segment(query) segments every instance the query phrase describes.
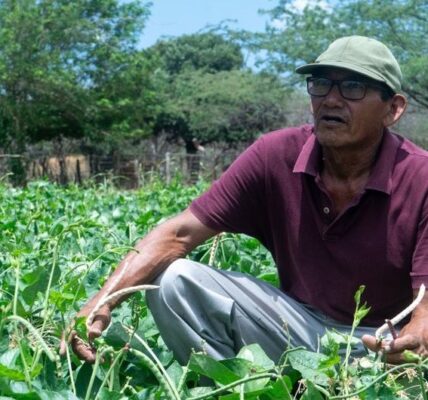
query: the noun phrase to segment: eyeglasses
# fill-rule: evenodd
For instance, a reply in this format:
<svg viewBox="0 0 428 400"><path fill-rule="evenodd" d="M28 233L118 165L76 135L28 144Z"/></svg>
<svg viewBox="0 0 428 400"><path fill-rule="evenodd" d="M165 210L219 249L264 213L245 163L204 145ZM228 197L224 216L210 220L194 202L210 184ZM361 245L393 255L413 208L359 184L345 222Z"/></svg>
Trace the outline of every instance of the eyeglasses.
<svg viewBox="0 0 428 400"><path fill-rule="evenodd" d="M337 85L340 93L343 98L350 100L360 100L364 98L368 87L374 87L382 89L382 86L355 80L332 80L327 78L313 77L307 77L307 90L310 95L316 97L324 97L328 95L333 87L333 86Z"/></svg>

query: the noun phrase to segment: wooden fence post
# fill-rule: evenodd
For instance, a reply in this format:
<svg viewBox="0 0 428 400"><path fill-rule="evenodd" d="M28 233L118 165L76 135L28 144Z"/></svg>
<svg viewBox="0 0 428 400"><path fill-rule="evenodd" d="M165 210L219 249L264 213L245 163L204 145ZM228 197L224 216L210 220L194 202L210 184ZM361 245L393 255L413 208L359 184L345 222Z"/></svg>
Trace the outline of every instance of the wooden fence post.
<svg viewBox="0 0 428 400"><path fill-rule="evenodd" d="M166 183L169 185L171 181L171 161L170 152L166 152L165 157L165 167Z"/></svg>

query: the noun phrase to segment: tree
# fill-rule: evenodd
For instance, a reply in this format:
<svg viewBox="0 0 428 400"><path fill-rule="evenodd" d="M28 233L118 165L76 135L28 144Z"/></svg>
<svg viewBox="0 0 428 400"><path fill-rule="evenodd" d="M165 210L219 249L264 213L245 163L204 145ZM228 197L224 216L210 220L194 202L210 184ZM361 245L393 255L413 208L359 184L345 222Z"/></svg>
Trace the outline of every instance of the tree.
<svg viewBox="0 0 428 400"><path fill-rule="evenodd" d="M148 13L148 7L137 0L123 2L115 0L4 0L0 2L0 124L4 141L3 146L17 152L22 152L26 142L33 140L50 139L61 135L82 136L94 130L93 121L99 112L97 100L103 87L134 62L135 45Z"/></svg>
<svg viewBox="0 0 428 400"><path fill-rule="evenodd" d="M283 126L287 120L288 99L289 93L277 76L265 73L256 73L244 68L244 60L240 45L229 37L217 32L206 32L198 34L187 35L159 42L145 53L153 60L157 59L165 74L167 83L157 97L164 106L158 115L154 128L154 135L166 134L170 140L184 141L188 153L196 152L195 139L202 144L218 141L230 143L253 140L260 133Z"/></svg>
<svg viewBox="0 0 428 400"><path fill-rule="evenodd" d="M172 76L174 76L186 70L201 70L212 73L222 71L229 71L235 69L239 69L243 67L244 61L241 49L239 45L214 32L206 32L188 35L183 35L178 37L159 41L146 52L152 57L158 57L165 71Z"/></svg>
<svg viewBox="0 0 428 400"><path fill-rule="evenodd" d="M426 67L428 63L428 3L424 0L345 0L339 2L335 0L316 0L311 2L302 10L295 8L293 0L279 0L277 6L268 12L271 18L271 22L264 33L253 36L250 46L254 49L267 51L267 65L273 70L290 76L292 84L296 82L296 76L291 74L297 66L307 62L311 62L335 39L342 36L357 34L374 37L380 40L390 47L401 64L404 77L403 89L415 101L424 107L428 107L428 73Z"/></svg>
<svg viewBox="0 0 428 400"><path fill-rule="evenodd" d="M229 143L252 140L261 133L286 125L289 94L277 77L266 74L256 74L250 71L241 70L223 71L215 73L200 71L185 71L177 76L171 89L170 96L165 112L161 115L155 128L157 132L168 132L171 138L180 138L184 140L188 151L191 152L193 147L192 142L194 138L203 143L222 141Z"/></svg>
<svg viewBox="0 0 428 400"><path fill-rule="evenodd" d="M119 143L128 140L140 140L151 136L157 116L163 109L164 105L159 93L165 91L166 79L165 75L158 71L158 65L151 61L141 52L136 52L132 54L118 55L116 60L110 62L121 65L104 80L102 84L93 89L92 94L94 99L93 104L93 115L91 119L92 132L90 134L91 138L97 141L107 142L110 147L117 148Z"/></svg>

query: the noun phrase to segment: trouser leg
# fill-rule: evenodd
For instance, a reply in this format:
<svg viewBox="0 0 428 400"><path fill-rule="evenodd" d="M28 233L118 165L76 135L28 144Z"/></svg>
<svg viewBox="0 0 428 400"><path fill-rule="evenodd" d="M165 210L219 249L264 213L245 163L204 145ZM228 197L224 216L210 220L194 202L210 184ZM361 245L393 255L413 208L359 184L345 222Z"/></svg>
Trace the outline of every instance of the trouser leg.
<svg viewBox="0 0 428 400"><path fill-rule="evenodd" d="M193 349L197 351L203 350L216 359L233 357L244 345L258 343L271 358L276 362L288 346L304 346L310 350L317 350L319 343L319 339L325 332L326 328L333 328L347 333L351 327L338 323L299 303L271 285L244 274L217 270L192 261L182 259L174 262L155 282L161 288L146 292L147 302L165 342L180 363L186 363ZM372 333L373 328L360 328L357 334Z"/></svg>

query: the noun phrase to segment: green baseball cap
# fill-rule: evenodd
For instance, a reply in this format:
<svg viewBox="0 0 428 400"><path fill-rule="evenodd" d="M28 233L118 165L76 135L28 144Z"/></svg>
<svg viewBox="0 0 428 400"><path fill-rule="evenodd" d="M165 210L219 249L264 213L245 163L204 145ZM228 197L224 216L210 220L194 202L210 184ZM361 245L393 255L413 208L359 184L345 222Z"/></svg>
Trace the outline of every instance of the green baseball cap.
<svg viewBox="0 0 428 400"><path fill-rule="evenodd" d="M331 43L327 50L318 57L315 62L298 67L295 72L302 74L310 74L322 67L332 67L344 69L356 72L370 78L384 83L392 89L395 93L401 91L401 85L402 75L399 64L390 50L382 43L374 39L362 36L349 36L340 38Z"/></svg>

